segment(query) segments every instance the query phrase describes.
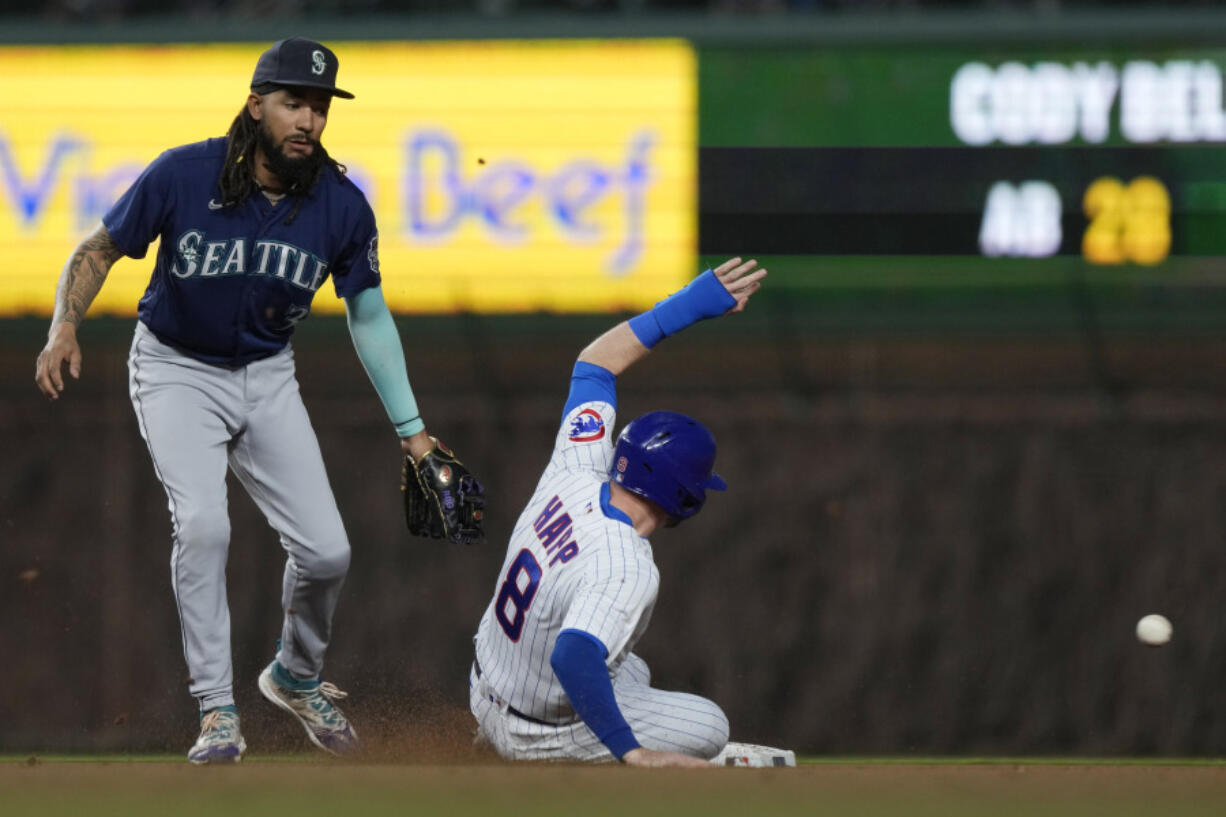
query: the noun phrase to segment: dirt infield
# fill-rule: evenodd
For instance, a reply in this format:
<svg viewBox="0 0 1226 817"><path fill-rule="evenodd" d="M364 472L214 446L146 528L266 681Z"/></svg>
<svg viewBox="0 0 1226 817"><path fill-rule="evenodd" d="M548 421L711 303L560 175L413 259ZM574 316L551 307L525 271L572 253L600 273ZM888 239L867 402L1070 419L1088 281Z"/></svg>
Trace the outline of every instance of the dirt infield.
<svg viewBox="0 0 1226 817"><path fill-rule="evenodd" d="M480 817L502 814L551 816L662 814L688 816L829 814L850 817L903 814L909 817L998 817L1086 815L1186 817L1220 815L1226 802L1226 766L959 764L823 763L771 770L649 771L615 767L511 765L493 761L439 765L415 765L326 763L307 758L247 763L231 768L195 768L183 762L0 762L0 815L189 815L291 815L295 817L439 814Z"/></svg>

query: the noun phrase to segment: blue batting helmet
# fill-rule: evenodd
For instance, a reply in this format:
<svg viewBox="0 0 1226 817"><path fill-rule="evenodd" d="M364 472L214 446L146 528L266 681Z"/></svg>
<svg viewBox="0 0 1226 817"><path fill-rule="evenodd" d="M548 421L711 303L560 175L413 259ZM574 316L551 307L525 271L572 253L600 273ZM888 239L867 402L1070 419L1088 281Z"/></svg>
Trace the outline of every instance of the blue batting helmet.
<svg viewBox="0 0 1226 817"><path fill-rule="evenodd" d="M669 411L655 411L637 417L624 427L617 440L610 475L612 480L630 492L655 502L675 521L691 517L700 510L706 499L706 489L726 490L726 482L712 470L717 449L714 437L703 425L686 415Z"/></svg>

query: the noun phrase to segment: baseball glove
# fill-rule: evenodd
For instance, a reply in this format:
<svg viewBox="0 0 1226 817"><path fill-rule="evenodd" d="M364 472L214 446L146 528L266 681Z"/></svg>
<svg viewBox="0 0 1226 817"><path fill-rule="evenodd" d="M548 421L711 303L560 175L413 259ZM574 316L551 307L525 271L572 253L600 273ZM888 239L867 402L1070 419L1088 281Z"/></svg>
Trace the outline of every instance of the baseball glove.
<svg viewBox="0 0 1226 817"><path fill-rule="evenodd" d="M482 544L485 539L483 524L484 499L482 486L450 449L432 437L434 448L415 462L406 455L402 468L402 488L407 526L410 534L438 539L443 538L458 544Z"/></svg>

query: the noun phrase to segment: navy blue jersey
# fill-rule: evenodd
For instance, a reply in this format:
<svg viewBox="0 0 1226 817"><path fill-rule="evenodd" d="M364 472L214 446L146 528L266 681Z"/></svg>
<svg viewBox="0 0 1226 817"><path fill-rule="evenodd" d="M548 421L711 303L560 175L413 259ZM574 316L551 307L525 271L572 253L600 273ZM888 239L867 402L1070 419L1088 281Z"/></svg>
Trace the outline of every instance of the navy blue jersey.
<svg viewBox="0 0 1226 817"><path fill-rule="evenodd" d="M239 206L223 208L218 201L218 182L227 146L225 137L169 149L157 158L104 216L103 223L119 250L132 258L143 258L154 238L162 238L151 280L139 304L139 317L159 339L203 362L235 367L272 355L286 346L296 323L308 315L314 294L330 275L338 297L350 297L379 283L375 215L362 193L351 181L326 168L290 225L285 223L297 201L289 195L274 205L264 195L254 194Z"/></svg>

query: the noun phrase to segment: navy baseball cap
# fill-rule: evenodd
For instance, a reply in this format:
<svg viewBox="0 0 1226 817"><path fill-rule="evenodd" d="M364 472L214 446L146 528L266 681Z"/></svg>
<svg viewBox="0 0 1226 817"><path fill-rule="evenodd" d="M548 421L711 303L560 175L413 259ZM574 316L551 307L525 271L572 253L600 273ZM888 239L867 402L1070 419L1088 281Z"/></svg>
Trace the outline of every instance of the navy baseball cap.
<svg viewBox="0 0 1226 817"><path fill-rule="evenodd" d="M320 43L304 38L289 38L277 42L260 56L251 81L251 91L258 93L269 86L292 86L324 89L335 96L353 100L354 94L337 88L335 84L338 68L338 60L332 51Z"/></svg>

